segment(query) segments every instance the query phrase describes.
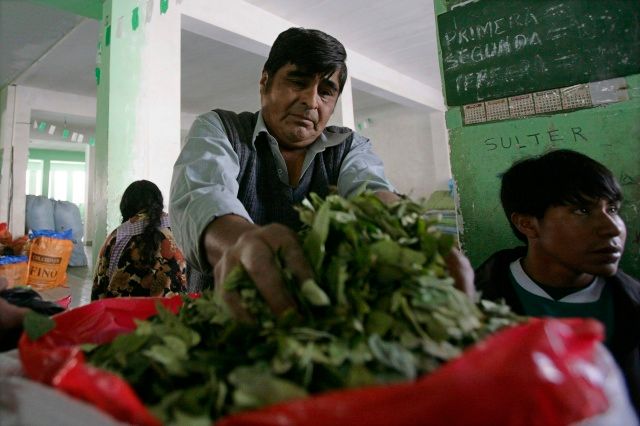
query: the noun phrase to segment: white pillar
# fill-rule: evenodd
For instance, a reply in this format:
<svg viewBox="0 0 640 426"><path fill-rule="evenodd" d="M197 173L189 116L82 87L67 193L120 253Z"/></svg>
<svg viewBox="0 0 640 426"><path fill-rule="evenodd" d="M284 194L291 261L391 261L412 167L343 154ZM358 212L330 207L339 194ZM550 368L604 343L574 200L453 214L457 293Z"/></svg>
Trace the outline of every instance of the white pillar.
<svg viewBox="0 0 640 426"><path fill-rule="evenodd" d="M11 195L12 161L13 151L12 147L14 120L15 86L10 84L0 92L0 148L2 151L2 163L0 171L0 222L8 222L9 218L9 210L11 202Z"/></svg>
<svg viewBox="0 0 640 426"><path fill-rule="evenodd" d="M8 222L10 232L17 237L25 233L26 178L27 168L31 110L29 104L28 93L22 86L8 86L3 92L0 102L2 106L2 127L0 135L3 153L2 182L0 186L0 201L2 205L0 212L0 220Z"/></svg>
<svg viewBox="0 0 640 426"><path fill-rule="evenodd" d="M351 80L351 76L348 76L345 83L342 93L339 99L341 114L342 126L350 128L355 131L355 120L353 102L353 94Z"/></svg>
<svg viewBox="0 0 640 426"><path fill-rule="evenodd" d="M14 129L13 138L13 172L12 199L10 216L11 224L11 232L15 235L23 235L25 230L26 194L26 174L29 152L29 144L31 121L31 109L29 104L28 95L24 90L23 86L16 86Z"/></svg>
<svg viewBox="0 0 640 426"><path fill-rule="evenodd" d="M159 186L167 205L172 167L179 153L180 143L180 45L181 36L180 4L172 2L125 0L106 0L103 4L103 17L100 40L99 64L100 80L98 87L98 108L96 132L96 165L95 206L96 232L94 242L94 258L108 233L120 223L119 201L124 190L132 181L142 179L151 180ZM138 27L132 25L134 13L137 17ZM162 3L169 8L161 11Z"/></svg>
<svg viewBox="0 0 640 426"><path fill-rule="evenodd" d="M93 200L94 199L93 195L95 192L95 150L93 146L87 145L85 148L85 166L86 174L85 199L86 200L85 204L86 208L85 212L84 235L85 244L89 243L93 244L93 240L95 232L95 208Z"/></svg>
<svg viewBox="0 0 640 426"><path fill-rule="evenodd" d="M445 122L445 113L440 111L429 113L433 154L433 158L435 182L436 188L448 188L448 182L452 175L449 154L450 150L449 145L448 131Z"/></svg>

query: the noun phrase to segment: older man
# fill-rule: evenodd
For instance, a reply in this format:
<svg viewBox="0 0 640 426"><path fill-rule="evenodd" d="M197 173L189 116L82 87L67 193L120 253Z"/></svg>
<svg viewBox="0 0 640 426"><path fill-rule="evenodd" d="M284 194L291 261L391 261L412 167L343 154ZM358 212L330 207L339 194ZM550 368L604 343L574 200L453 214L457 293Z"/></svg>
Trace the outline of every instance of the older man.
<svg viewBox="0 0 640 426"><path fill-rule="evenodd" d="M260 79L261 110L256 113L235 113L217 110L198 116L190 131L186 143L174 167L169 210L176 237L191 265L202 271L213 269L214 283L220 283L235 266L241 264L252 279L270 307L277 315L294 305L284 288L280 274L275 265L275 253L279 252L296 278L303 280L313 275L294 232L301 226L293 207L312 192L327 196L330 186L335 186L340 194L348 197L365 188L374 191L385 203L397 200L394 188L385 177L382 162L373 152L369 140L347 128L327 126L347 78L346 51L338 40L318 30L291 28L280 34L274 42ZM468 260L455 252L449 259L459 281L470 283ZM225 300L238 317L245 316L235 293L225 293Z"/></svg>

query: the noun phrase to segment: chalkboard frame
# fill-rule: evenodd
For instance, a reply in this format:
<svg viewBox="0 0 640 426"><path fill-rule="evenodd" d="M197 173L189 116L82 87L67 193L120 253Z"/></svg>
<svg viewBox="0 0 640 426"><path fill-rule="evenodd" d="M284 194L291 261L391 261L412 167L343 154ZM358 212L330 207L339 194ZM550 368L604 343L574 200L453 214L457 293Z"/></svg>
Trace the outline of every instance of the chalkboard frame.
<svg viewBox="0 0 640 426"><path fill-rule="evenodd" d="M580 0L480 0L453 9L441 14L437 18L446 101L449 106L456 106L606 79L640 73L640 0L612 0L602 1Z"/></svg>

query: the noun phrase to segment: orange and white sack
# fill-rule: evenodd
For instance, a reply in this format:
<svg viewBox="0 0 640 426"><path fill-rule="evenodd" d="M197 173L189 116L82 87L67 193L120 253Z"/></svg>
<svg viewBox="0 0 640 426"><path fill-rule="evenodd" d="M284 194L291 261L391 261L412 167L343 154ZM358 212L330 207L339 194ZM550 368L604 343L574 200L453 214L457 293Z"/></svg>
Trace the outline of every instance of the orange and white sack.
<svg viewBox="0 0 640 426"><path fill-rule="evenodd" d="M28 284L37 290L45 290L51 288L58 287L66 283L67 277L66 271L73 249L73 243L71 239L67 237L68 232L62 233L42 230L33 232L29 253L29 267Z"/></svg>
<svg viewBox="0 0 640 426"><path fill-rule="evenodd" d="M27 285L28 271L28 256L0 256L0 276L6 279L8 283L8 288L21 285Z"/></svg>

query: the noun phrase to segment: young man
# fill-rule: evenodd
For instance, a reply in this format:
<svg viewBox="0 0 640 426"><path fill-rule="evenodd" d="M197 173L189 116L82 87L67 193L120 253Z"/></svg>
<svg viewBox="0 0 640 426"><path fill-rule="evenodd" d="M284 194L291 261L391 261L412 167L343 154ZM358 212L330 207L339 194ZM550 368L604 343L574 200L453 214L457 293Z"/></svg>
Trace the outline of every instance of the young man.
<svg viewBox="0 0 640 426"><path fill-rule="evenodd" d="M524 160L513 165L502 177L501 200L505 213L515 234L527 246L497 252L475 271L476 287L486 299L503 299L517 313L534 316L569 317L590 317L600 320L606 328L606 344L622 370L636 411L640 405L640 282L621 271L618 266L625 245L626 227L619 213L622 196L620 187L612 173L601 164L582 154L568 150L556 150L541 156Z"/></svg>
<svg viewBox="0 0 640 426"><path fill-rule="evenodd" d="M273 44L259 81L261 110L255 113L235 113L217 110L199 116L191 128L185 145L174 167L171 189L169 212L176 238L190 264L202 272L213 271L214 283L219 284L236 265L242 265L274 312L278 314L294 305L285 290L273 254L280 251L286 265L298 279L303 280L313 275L294 232L300 225L294 207L313 191L324 197L334 185L342 196L352 196L365 185L387 203L398 199L393 187L385 177L382 162L373 152L369 140L347 128L326 126L347 78L346 51L338 40L320 31L292 27L280 34ZM472 273L466 259L455 252L450 260L455 270L453 274L472 288ZM226 292L223 297L239 319L245 316L236 294Z"/></svg>

